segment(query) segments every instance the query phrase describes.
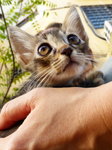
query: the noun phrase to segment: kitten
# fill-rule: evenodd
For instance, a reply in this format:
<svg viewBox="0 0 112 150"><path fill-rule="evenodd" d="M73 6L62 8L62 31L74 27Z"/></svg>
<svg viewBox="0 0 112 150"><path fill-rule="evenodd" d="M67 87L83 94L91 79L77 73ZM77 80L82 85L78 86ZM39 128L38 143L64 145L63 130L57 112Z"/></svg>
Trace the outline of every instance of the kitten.
<svg viewBox="0 0 112 150"><path fill-rule="evenodd" d="M98 72L95 73L87 79L87 74L93 69L94 65L94 61L93 57L92 52L89 46L89 40L79 16L75 7L73 5L68 12L65 18L64 23L55 23L51 24L44 30L40 32L35 36L32 36L17 27L9 27L9 33L14 53L18 61L24 69L31 72L32 74L28 81L25 82L16 96L22 95L27 92L36 87L54 87L77 86L95 86L103 83L102 77L102 73ZM0 136L2 137L8 135L14 130L12 129L8 131L0 131Z"/></svg>

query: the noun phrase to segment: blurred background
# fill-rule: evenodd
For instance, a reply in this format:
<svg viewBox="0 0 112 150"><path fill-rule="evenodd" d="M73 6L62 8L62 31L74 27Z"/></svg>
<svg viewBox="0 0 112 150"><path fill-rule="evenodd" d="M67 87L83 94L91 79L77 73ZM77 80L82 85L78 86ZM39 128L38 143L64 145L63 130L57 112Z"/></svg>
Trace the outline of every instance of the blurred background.
<svg viewBox="0 0 112 150"><path fill-rule="evenodd" d="M72 5L76 5L77 8L86 31L88 35L90 40L89 42L90 46L93 51L95 59L97 62L96 68L100 68L105 61L112 55L112 0L54 0L0 0L0 103L3 103L9 100L15 93L18 89L19 85L23 82L23 80L27 79L30 74L30 73L23 71L17 63L14 57L7 31L8 26L17 26L29 33L29 34L34 35L38 33L39 31L44 29L49 23L54 22L63 22L65 16L68 10Z"/></svg>

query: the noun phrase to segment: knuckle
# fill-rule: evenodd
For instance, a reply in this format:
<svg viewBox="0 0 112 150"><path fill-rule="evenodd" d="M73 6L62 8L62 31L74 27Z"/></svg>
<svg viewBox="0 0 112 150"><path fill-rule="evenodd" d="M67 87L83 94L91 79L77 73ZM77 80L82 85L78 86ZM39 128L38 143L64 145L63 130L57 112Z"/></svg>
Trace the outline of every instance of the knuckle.
<svg viewBox="0 0 112 150"><path fill-rule="evenodd" d="M40 99L41 98L48 93L48 88L35 88L33 91L33 95L37 97L37 99Z"/></svg>
<svg viewBox="0 0 112 150"><path fill-rule="evenodd" d="M4 108L2 108L0 113L2 114L0 115L7 116L8 107L10 103L11 102L7 102L3 107Z"/></svg>
<svg viewBox="0 0 112 150"><path fill-rule="evenodd" d="M39 93L40 93L38 88L36 88L34 89L30 92L29 100L31 106L31 104L36 104L36 101L39 100Z"/></svg>
<svg viewBox="0 0 112 150"><path fill-rule="evenodd" d="M32 109L34 109L37 105L38 104L44 102L44 100L45 100L47 95L48 95L50 88L36 88L32 90L31 93L28 94L30 94L28 104L31 108Z"/></svg>
<svg viewBox="0 0 112 150"><path fill-rule="evenodd" d="M34 90L33 88L31 95L30 104L34 106L35 107L37 103L41 103L40 102L43 98L44 92L45 94L45 89L43 88L35 88Z"/></svg>
<svg viewBox="0 0 112 150"><path fill-rule="evenodd" d="M3 106L2 110L6 110L10 102L8 102Z"/></svg>
<svg viewBox="0 0 112 150"><path fill-rule="evenodd" d="M45 88L35 88L34 91L39 94L40 93L45 91L47 89Z"/></svg>

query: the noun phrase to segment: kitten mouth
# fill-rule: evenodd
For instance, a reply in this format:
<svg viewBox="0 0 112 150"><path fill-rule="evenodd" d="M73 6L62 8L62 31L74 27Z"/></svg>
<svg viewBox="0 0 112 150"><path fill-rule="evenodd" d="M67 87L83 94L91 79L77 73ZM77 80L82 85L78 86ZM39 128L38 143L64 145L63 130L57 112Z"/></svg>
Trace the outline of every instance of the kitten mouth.
<svg viewBox="0 0 112 150"><path fill-rule="evenodd" d="M64 68L63 71L64 72L69 68L74 66L75 68L75 65L79 65L79 63L78 62L74 60L75 61L71 60L70 60Z"/></svg>

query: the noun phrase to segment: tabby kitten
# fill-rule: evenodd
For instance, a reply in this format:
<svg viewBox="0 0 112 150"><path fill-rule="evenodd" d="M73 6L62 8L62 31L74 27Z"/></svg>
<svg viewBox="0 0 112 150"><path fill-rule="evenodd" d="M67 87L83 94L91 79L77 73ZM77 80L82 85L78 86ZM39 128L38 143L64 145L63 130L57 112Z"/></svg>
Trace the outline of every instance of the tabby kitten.
<svg viewBox="0 0 112 150"><path fill-rule="evenodd" d="M18 93L18 95L24 94L25 93L36 87L48 86L52 87L61 86L75 86L75 84L74 80L80 80L85 77L90 70L92 70L94 63L92 52L88 45L88 38L86 34L76 9L75 7L72 7L67 14L65 18L65 20L63 24L57 23L51 24L44 30L40 32L35 36L32 36L27 33L16 27L10 27L9 30L10 37L13 49L13 50L18 61L24 69L31 72L32 74L28 81L23 85L21 89Z"/></svg>
<svg viewBox="0 0 112 150"><path fill-rule="evenodd" d="M97 84L95 83L101 84L103 80L99 80L102 74L98 72L93 75L87 79L86 78L87 74L92 70L94 65L94 61L91 49L88 45L89 40L87 35L85 31L79 16L75 7L73 7L75 6L71 7L67 14L65 18L64 23L55 23L51 24L44 30L40 32L35 36L32 36L18 28L19 27L10 27L9 30L10 39L11 41L14 53L18 61L24 69L31 72L32 74L28 81L25 82L16 96L22 95L23 94L27 92L36 87L56 87L75 86L79 85L77 86L87 85L84 83L91 85L89 82ZM0 131L0 135L1 137L5 136L9 134L14 130L12 128L11 130L5 131Z"/></svg>

